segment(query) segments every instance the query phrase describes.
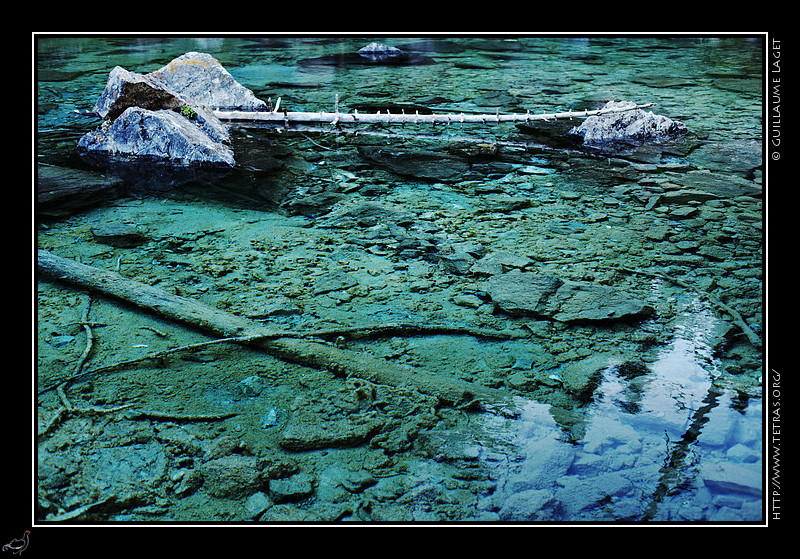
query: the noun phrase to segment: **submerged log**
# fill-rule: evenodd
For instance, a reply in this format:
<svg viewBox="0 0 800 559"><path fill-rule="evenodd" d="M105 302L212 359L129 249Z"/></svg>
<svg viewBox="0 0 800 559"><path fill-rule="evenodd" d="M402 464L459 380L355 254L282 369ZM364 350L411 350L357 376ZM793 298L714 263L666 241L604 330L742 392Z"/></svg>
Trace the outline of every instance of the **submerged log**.
<svg viewBox="0 0 800 559"><path fill-rule="evenodd" d="M409 386L451 404L477 404L484 408L507 414L515 414L511 397L507 393L446 375L436 374L378 358L366 353L338 347L325 343L298 338L285 337L273 338L273 331L254 321L211 307L193 299L175 295L154 287L126 278L115 272L97 268L55 255L48 251L39 249L38 254L37 271L46 276L119 299L164 317L221 337L242 337L251 339L248 345L287 361L314 368L327 370L339 376L347 377L352 376L380 384L395 386Z"/></svg>

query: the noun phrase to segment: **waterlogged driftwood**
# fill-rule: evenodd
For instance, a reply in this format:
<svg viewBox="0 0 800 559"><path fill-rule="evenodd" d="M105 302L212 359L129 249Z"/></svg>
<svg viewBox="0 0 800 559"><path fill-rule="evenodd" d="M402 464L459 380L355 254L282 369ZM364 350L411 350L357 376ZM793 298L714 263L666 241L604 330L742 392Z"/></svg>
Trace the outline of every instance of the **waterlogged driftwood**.
<svg viewBox="0 0 800 559"><path fill-rule="evenodd" d="M408 386L452 404L476 403L484 408L507 414L515 413L511 397L505 392L458 379L448 375L435 374L375 357L369 354L307 339L286 337L273 338L274 332L251 320L211 307L193 299L175 295L154 287L124 277L115 272L94 267L55 255L45 250L38 250L37 272L52 278L119 299L167 318L199 329L214 335L228 338L239 337L248 340L247 344L284 360L314 368L327 370L339 376L359 378L380 384L396 386Z"/></svg>
<svg viewBox="0 0 800 559"><path fill-rule="evenodd" d="M628 111L650 107L653 103L590 110L535 114L529 112L522 114L440 114L370 113L340 113L337 108L334 112L245 111L213 111L216 117L224 121L241 121L280 125L328 123L332 125L347 124L481 124L559 120L588 117Z"/></svg>

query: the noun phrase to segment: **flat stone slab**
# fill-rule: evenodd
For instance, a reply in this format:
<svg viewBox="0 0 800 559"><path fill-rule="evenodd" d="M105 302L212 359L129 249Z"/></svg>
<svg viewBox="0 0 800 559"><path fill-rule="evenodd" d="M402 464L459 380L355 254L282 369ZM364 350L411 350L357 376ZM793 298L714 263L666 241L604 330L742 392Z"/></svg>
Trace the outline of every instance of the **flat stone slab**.
<svg viewBox="0 0 800 559"><path fill-rule="evenodd" d="M719 492L726 493L736 493L757 496L761 496L763 492L763 483L761 474L757 469L730 463L717 463L703 466L701 473L701 477L705 485Z"/></svg>
<svg viewBox="0 0 800 559"><path fill-rule="evenodd" d="M763 193L763 187L755 182L733 174L703 170L692 170L670 179L675 183L692 190L709 192L720 198L730 198L744 195L754 197L760 197Z"/></svg>
<svg viewBox="0 0 800 559"><path fill-rule="evenodd" d="M717 171L747 175L754 169L763 166L762 140L745 140L731 140L720 142L711 142L701 146L692 152L691 159L697 166L713 171Z"/></svg>
<svg viewBox="0 0 800 559"><path fill-rule="evenodd" d="M102 223L92 228L92 234L94 239L101 243L120 248L128 248L140 245L149 240L145 228L133 225L121 223Z"/></svg>
<svg viewBox="0 0 800 559"><path fill-rule="evenodd" d="M354 415L347 419L333 420L322 417L317 414L299 411L293 414L281 437L280 444L282 448L293 451L302 451L329 448L339 448L357 446L365 443L380 430L382 424L380 420L367 416Z"/></svg>
<svg viewBox="0 0 800 559"><path fill-rule="evenodd" d="M653 313L653 309L627 292L603 285L563 280L550 274L513 271L491 277L485 284L485 289L497 306L503 311L516 315L529 315L556 320L562 322L592 322L642 318Z"/></svg>
<svg viewBox="0 0 800 559"><path fill-rule="evenodd" d="M464 175L470 171L470 165L468 161L461 157L431 150L412 150L388 147L358 146L358 152L367 161L381 168L403 176L408 176L422 179L446 182L453 182L463 179Z"/></svg>
<svg viewBox="0 0 800 559"><path fill-rule="evenodd" d="M56 216L69 215L81 209L101 205L120 196L125 190L121 180L114 177L109 177L96 172L39 163L37 167L37 205L36 210L39 215Z"/></svg>

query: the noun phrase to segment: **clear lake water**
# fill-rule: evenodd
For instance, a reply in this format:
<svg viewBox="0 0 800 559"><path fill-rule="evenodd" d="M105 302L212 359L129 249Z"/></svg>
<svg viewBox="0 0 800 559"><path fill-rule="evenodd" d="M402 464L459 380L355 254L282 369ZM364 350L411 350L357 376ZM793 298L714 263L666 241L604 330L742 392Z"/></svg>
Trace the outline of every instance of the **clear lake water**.
<svg viewBox="0 0 800 559"><path fill-rule="evenodd" d="M763 519L762 348L753 346L732 317L707 297L734 307L755 334L763 337L763 37L571 36L358 37L354 36L91 37L43 35L36 40L36 158L42 164L89 170L74 151L80 137L100 123L79 113L92 108L114 66L146 74L188 51L208 52L260 99L279 98L289 111L332 110L336 94L343 112L362 104L401 103L456 113L536 113L599 108L607 99L657 103L651 111L685 123L692 139L680 148L601 156L555 145L511 125L372 128L373 136L310 129L296 132L236 127L234 146L252 168L266 165L263 149L280 168L178 185L137 185L104 203L39 220L37 246L196 298L219 308L295 330L392 322L428 322L525 331L527 338L498 341L446 334L352 341L348 347L512 392L521 412L515 417L447 406L430 412L430 401L384 388L373 389L371 412L363 407L364 386L232 348L74 385L69 397L100 407L145 400L151 408L201 412L235 410L241 415L223 422L178 424L129 422L132 441L159 440L167 455L136 454L153 481L145 499L108 498L106 490L123 494L118 477L94 486L70 446L91 457L92 439L123 447L104 416L74 416L39 438L42 517L53 520L98 501L91 519L116 522L204 521L567 523L760 523ZM491 252L524 257L497 269L552 273L567 280L624 288L653 307L656 314L640 321L579 324L499 312L487 298L486 276L454 267ZM207 339L193 331L150 320L95 296L91 309L99 326L91 366ZM45 386L80 356L84 341L77 323L84 301L80 292L40 280L37 293L37 375ZM244 441L229 457L281 457L297 467L246 493L231 495L213 486L207 469L204 486L190 487L187 481L225 436ZM472 165L465 177L445 180L399 175L359 157L357 147L367 144L470 154ZM382 434L354 445L290 452L280 447L280 434L302 410L322 418L340 424L379 414ZM310 59L351 54L373 40L433 58L432 64L385 66L309 63ZM150 242L129 248L105 245L92 228L111 223L146 226ZM412 217L335 225L332 216L363 201ZM337 205L310 212L286 212L286 200L327 191L336 184ZM580 378L581 394L570 388L570 369L607 353L613 360ZM45 423L60 404L54 390L39 396L40 423ZM301 485L310 478L312 490L279 499L278 480ZM266 387L254 396L242 391L241 383L258 376ZM498 145L504 160L475 154L486 146ZM396 436L407 420L417 428L406 440ZM281 310L265 310L279 293Z"/></svg>

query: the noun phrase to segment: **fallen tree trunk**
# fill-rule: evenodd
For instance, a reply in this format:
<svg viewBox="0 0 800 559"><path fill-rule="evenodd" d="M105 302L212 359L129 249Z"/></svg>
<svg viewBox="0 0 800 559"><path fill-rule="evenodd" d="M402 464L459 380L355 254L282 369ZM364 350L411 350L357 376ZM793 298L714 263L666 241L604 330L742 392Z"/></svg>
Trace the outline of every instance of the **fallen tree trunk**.
<svg viewBox="0 0 800 559"><path fill-rule="evenodd" d="M193 299L175 295L151 286L124 277L115 272L89 266L39 249L37 260L37 270L46 276L119 299L167 318L221 337L244 337L253 339L247 344L287 361L314 368L327 370L339 376L347 377L352 376L380 384L395 386L410 386L450 404L460 405L475 402L484 408L506 414L515 413L510 395L500 390L489 388L452 377L428 372L375 357L369 354L314 341L288 337L271 338L274 332L254 321L211 307Z"/></svg>
<svg viewBox="0 0 800 559"><path fill-rule="evenodd" d="M244 121L283 125L300 124L327 123L332 125L347 124L457 124L465 123L474 124L484 124L512 122L524 122L558 120L587 117L628 111L650 107L653 103L617 108L552 113L534 114L528 112L524 114L432 114L380 113L342 113L337 110L333 112L246 111L214 111L214 115L221 120L234 121Z"/></svg>

